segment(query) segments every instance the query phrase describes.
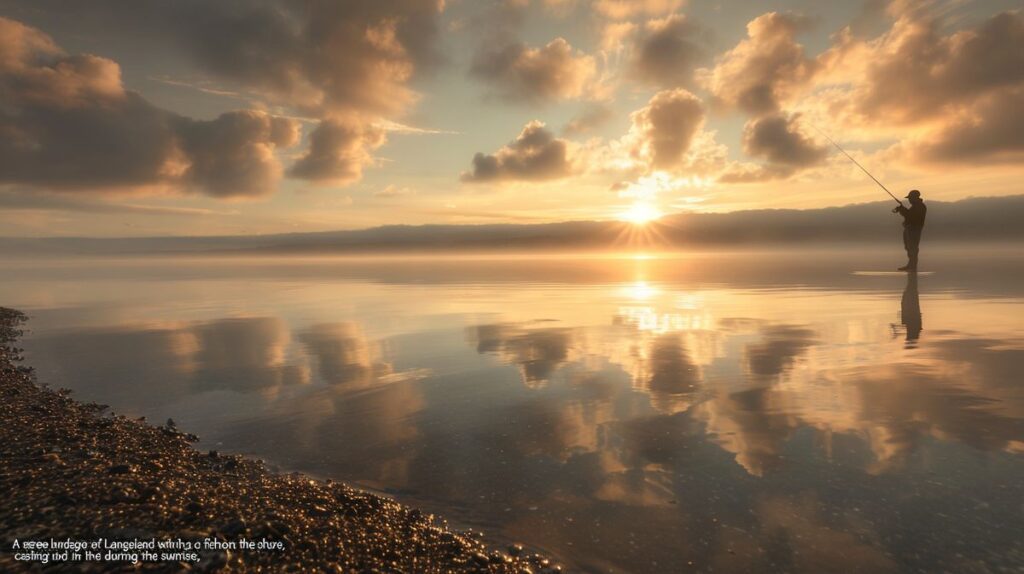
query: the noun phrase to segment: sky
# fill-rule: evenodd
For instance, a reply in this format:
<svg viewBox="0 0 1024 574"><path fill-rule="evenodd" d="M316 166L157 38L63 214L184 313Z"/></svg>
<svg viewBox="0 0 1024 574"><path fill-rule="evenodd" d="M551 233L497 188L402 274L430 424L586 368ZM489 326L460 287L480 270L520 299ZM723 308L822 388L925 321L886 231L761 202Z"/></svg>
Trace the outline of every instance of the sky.
<svg viewBox="0 0 1024 574"><path fill-rule="evenodd" d="M928 200L1024 194L1024 15L1017 0L878 0L827 2L804 0L252 0L88 0L0 0L0 236L126 236L255 234L352 229L391 224L529 223L574 220L643 220L678 211L720 212L749 209L825 207L885 199L885 194L824 138L832 137L899 196L916 187Z"/></svg>

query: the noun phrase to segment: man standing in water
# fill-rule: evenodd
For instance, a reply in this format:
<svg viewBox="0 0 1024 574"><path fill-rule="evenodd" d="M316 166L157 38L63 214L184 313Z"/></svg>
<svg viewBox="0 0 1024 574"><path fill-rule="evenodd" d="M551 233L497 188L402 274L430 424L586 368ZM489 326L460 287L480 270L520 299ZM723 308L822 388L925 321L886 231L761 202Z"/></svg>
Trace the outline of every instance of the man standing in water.
<svg viewBox="0 0 1024 574"><path fill-rule="evenodd" d="M912 190L906 197L912 205L908 208L901 204L892 211L901 215L904 219L903 223L904 229L903 236L904 246L908 255L908 263L904 266L899 268L900 271L917 271L919 246L924 225L927 209L918 190Z"/></svg>

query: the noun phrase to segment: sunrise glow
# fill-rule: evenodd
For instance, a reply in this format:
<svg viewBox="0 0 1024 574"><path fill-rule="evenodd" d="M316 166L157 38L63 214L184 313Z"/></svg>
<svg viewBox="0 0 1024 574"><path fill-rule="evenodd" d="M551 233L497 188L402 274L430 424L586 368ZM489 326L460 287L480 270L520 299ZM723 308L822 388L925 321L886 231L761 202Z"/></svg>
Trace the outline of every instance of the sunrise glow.
<svg viewBox="0 0 1024 574"><path fill-rule="evenodd" d="M664 214L656 207L648 203L638 202L633 204L620 214L619 218L624 221L637 225L645 225L660 218Z"/></svg>

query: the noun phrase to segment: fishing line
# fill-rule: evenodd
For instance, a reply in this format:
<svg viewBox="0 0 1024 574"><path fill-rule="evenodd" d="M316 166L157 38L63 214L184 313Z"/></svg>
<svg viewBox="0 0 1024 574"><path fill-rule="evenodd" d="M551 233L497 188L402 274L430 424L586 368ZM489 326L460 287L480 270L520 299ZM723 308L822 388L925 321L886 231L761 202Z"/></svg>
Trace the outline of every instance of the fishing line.
<svg viewBox="0 0 1024 574"><path fill-rule="evenodd" d="M894 195L876 178L854 158L848 153L837 143L833 140L823 131L812 124L812 127L849 159L866 174L899 204L902 205L902 202Z"/></svg>

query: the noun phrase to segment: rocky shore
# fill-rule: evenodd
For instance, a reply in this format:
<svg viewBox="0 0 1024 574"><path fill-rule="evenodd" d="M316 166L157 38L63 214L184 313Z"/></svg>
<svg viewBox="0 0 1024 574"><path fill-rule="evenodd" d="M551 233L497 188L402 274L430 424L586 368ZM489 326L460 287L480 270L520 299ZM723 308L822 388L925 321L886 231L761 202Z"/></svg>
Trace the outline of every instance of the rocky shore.
<svg viewBox="0 0 1024 574"><path fill-rule="evenodd" d="M557 572L561 569L539 555L526 553L517 545L501 551L486 548L478 533L454 531L434 517L385 498L329 481L319 481L297 474L274 474L259 461L194 449L195 437L176 428L171 421L161 427L108 412L106 405L79 403L65 390L54 390L37 384L31 368L21 366L20 350L15 345L26 316L16 311L0 307L0 494L0 571L105 571L384 572ZM31 542L57 541L75 548L102 540L98 553L112 552L122 560L26 560ZM123 558L141 550L136 545L171 544L195 545L165 554L182 559L142 561L134 565Z"/></svg>

